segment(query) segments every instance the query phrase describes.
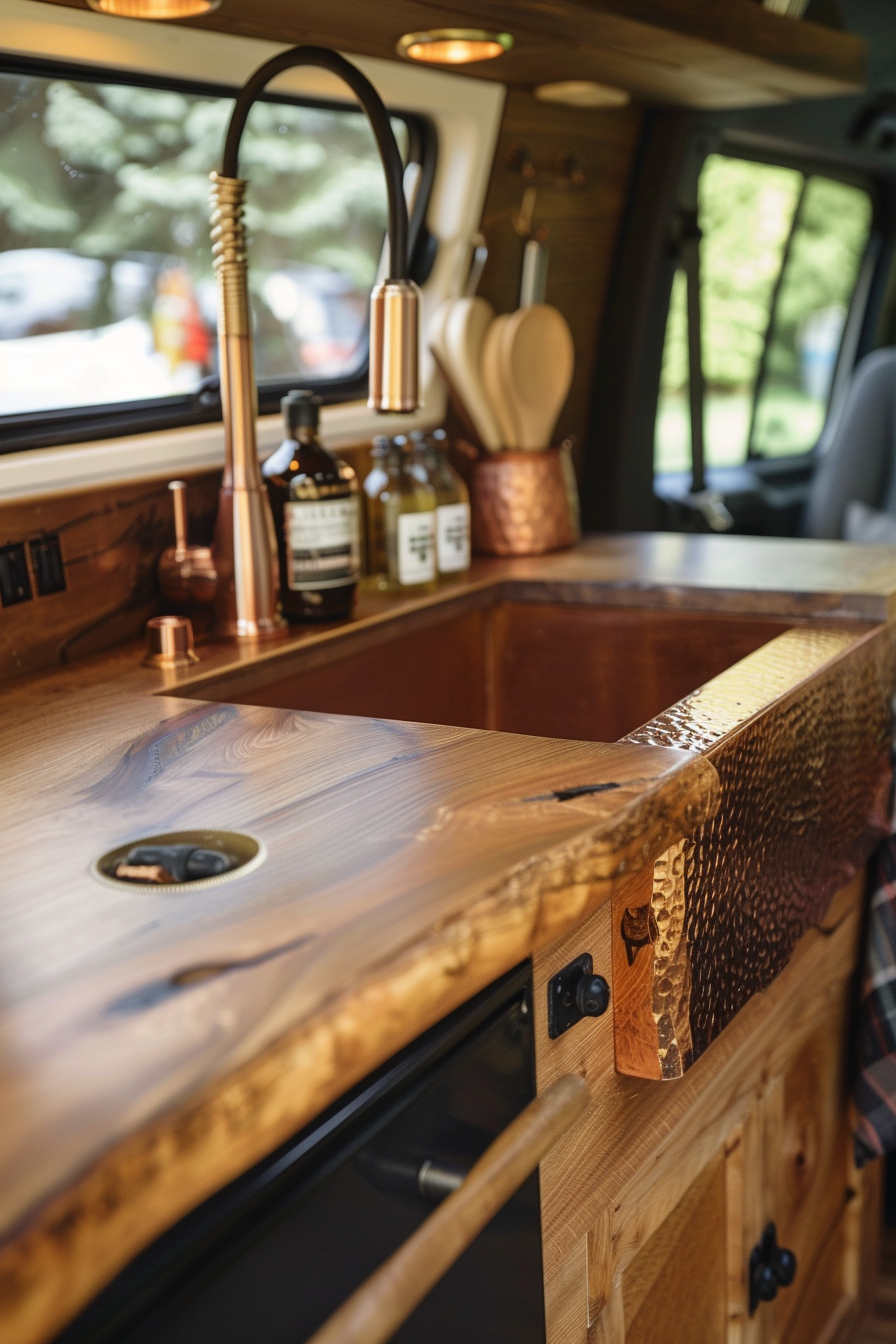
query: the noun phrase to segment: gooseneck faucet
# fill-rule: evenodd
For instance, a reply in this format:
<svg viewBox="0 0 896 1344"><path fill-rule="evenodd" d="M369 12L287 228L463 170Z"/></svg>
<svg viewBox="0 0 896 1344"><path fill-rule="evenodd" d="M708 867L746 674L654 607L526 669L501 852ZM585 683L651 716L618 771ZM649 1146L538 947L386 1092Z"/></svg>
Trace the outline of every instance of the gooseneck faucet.
<svg viewBox="0 0 896 1344"><path fill-rule="evenodd" d="M218 330L220 381L225 441L225 462L212 550L217 579L214 628L218 634L261 639L279 633L283 624L278 612L278 569L272 514L259 467L256 433L257 393L254 370L244 206L247 183L238 177L239 146L250 108L271 79L287 69L304 65L319 66L339 76L356 95L372 126L387 180L390 275L371 294L368 406L378 412L409 413L418 407L419 291L409 278L408 213L403 188L403 165L386 108L370 81L344 57L325 48L306 46L285 51L256 69L237 97L226 138L221 174L212 172L212 246L218 289Z"/></svg>

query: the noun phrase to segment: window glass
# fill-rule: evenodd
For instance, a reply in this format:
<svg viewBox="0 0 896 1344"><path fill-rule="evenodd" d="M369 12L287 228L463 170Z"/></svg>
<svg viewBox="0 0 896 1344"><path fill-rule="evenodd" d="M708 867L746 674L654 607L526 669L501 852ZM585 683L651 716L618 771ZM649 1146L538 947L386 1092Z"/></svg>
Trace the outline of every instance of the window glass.
<svg viewBox="0 0 896 1344"><path fill-rule="evenodd" d="M219 165L232 98L191 92L18 73L0 73L0 415L148 400L193 392L216 370L215 326L216 300L209 237L209 171ZM368 293L380 260L386 228L386 195L382 169L367 120L359 111L279 102L257 102L251 112L241 148L240 170L251 183L247 213L251 244L250 280L259 382L351 379L366 363ZM408 127L398 119L393 122L402 150L407 153Z"/></svg>
<svg viewBox="0 0 896 1344"><path fill-rule="evenodd" d="M871 203L866 191L822 177L809 178L802 194L774 308L757 392L750 450L764 456L784 456L806 452L816 444L823 426L836 362L848 309L871 224Z"/></svg>
<svg viewBox="0 0 896 1344"><path fill-rule="evenodd" d="M708 466L729 466L743 462L749 454L784 455L805 452L815 444L822 426L846 313L870 229L872 204L866 191L821 177L808 177L795 170L711 154L702 169L698 194L701 242L702 355L705 384L705 453ZM684 274L675 276L667 324L655 440L656 472L688 471L690 467L690 434Z"/></svg>

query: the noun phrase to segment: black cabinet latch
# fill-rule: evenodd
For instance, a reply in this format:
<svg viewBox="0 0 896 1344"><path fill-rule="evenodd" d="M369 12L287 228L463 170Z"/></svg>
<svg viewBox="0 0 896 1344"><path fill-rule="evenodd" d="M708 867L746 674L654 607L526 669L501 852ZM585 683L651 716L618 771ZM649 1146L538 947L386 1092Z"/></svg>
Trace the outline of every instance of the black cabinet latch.
<svg viewBox="0 0 896 1344"><path fill-rule="evenodd" d="M584 1017L597 1017L606 1012L610 1001L610 989L605 977L593 974L593 960L590 954L583 954L554 975L548 983L548 1034L551 1039L555 1039L564 1033Z"/></svg>
<svg viewBox="0 0 896 1344"><path fill-rule="evenodd" d="M778 1245L775 1223L771 1222L765 1229L760 1240L751 1253L749 1271L750 1301L749 1311L752 1317L761 1301L771 1301L776 1297L780 1287L789 1287L793 1282L797 1268L796 1255L789 1249Z"/></svg>

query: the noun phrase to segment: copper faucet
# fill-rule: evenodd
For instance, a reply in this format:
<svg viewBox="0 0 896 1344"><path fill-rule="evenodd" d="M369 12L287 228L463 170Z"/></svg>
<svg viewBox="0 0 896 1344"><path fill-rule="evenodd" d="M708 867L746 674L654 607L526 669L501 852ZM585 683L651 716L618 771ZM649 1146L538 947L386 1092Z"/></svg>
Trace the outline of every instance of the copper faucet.
<svg viewBox="0 0 896 1344"><path fill-rule="evenodd" d="M377 411L407 413L418 407L419 292L409 277L407 206L402 187L403 165L387 111L373 86L355 66L329 49L308 46L284 52L262 65L249 79L237 98L226 138L221 174L212 173L212 243L219 298L218 330L220 379L225 439L225 463L211 557L218 579L215 598L215 631L225 635L260 638L275 635L283 628L278 609L278 567L271 511L259 467L256 434L257 401L248 292L246 235L243 217L246 182L237 176L239 145L250 107L272 78L284 70L301 65L320 66L340 76L356 95L371 123L386 174L389 211L390 277L371 294L368 406Z"/></svg>

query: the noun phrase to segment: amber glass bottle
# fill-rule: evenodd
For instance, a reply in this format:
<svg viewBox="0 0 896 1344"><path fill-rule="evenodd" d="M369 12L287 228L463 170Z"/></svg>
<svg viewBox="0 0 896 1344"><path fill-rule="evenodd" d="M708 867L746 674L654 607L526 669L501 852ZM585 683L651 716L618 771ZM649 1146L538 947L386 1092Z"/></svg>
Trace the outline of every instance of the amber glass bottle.
<svg viewBox="0 0 896 1344"><path fill-rule="evenodd" d="M281 603L284 616L291 622L338 620L351 614L360 570L360 516L358 486L354 470L328 453L317 439L321 399L306 391L292 391L281 401L286 424L286 439L262 466L274 517L281 577Z"/></svg>

